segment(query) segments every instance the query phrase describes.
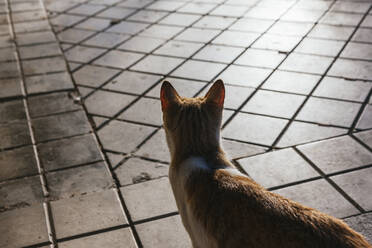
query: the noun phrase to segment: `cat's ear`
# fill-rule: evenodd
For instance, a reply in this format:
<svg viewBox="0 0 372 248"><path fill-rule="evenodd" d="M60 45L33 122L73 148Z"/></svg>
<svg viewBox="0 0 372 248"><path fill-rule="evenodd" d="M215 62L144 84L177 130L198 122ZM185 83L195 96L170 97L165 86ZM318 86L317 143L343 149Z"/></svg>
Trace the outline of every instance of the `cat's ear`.
<svg viewBox="0 0 372 248"><path fill-rule="evenodd" d="M160 95L162 110L163 111L167 109L172 105L176 104L180 102L180 97L177 92L173 87L168 81L164 81L161 87Z"/></svg>
<svg viewBox="0 0 372 248"><path fill-rule="evenodd" d="M219 107L223 107L225 95L225 89L223 81L220 79L218 79L212 86L209 90L205 96L206 97L206 101L207 103L211 103L218 106Z"/></svg>

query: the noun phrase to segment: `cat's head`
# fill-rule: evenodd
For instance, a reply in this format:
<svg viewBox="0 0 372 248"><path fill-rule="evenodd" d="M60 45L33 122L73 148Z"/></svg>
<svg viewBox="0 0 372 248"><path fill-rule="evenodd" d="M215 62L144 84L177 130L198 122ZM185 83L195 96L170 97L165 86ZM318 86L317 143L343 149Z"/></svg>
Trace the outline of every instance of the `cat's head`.
<svg viewBox="0 0 372 248"><path fill-rule="evenodd" d="M189 98L180 96L170 83L166 81L162 84L160 95L162 111L163 111L163 123L167 138L167 142L172 156L173 157L175 151L180 152L190 153L202 155L210 150L215 149L219 147L220 134L220 130L225 93L225 89L222 80L217 80L212 86L204 97Z"/></svg>

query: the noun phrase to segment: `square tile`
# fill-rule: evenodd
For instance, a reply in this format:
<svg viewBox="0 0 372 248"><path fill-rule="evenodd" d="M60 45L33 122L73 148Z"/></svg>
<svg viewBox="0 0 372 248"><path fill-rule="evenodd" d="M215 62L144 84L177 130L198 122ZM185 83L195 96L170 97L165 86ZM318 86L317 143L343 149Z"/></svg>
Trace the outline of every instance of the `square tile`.
<svg viewBox="0 0 372 248"><path fill-rule="evenodd" d="M235 64L253 66L258 67L262 67L275 69L285 58L286 56L283 54L276 51L265 50L255 49L247 49L235 62Z"/></svg>
<svg viewBox="0 0 372 248"><path fill-rule="evenodd" d="M168 178L161 178L153 180L128 186L120 188L124 199L126 199L126 204L132 217L133 221L135 221L166 214L177 211L177 207L175 202L170 184Z"/></svg>
<svg viewBox="0 0 372 248"><path fill-rule="evenodd" d="M312 208L318 209L320 211L333 216L340 218L352 215L360 212L329 184L324 180L322 179L301 184L277 190L273 191L276 193ZM323 192L320 195L319 192Z"/></svg>
<svg viewBox="0 0 372 248"><path fill-rule="evenodd" d="M94 114L112 117L113 116L120 111L130 104L131 102L135 100L135 97L130 95L115 93L106 91L98 90L84 100L89 114Z"/></svg>
<svg viewBox="0 0 372 248"><path fill-rule="evenodd" d="M0 63L1 67L0 68L0 78L3 78L16 77L20 76L20 72L16 62L12 62L14 61L10 62L6 62Z"/></svg>
<svg viewBox="0 0 372 248"><path fill-rule="evenodd" d="M372 78L372 62L354 60L342 59L337 59L329 71L328 74L332 76L344 77L345 78L352 79L371 80Z"/></svg>
<svg viewBox="0 0 372 248"><path fill-rule="evenodd" d="M255 18L262 19L275 20L279 19L284 12L285 10L277 8L273 8L273 6L267 7L256 6L252 8L245 14L245 17Z"/></svg>
<svg viewBox="0 0 372 248"><path fill-rule="evenodd" d="M268 149L263 147L258 146L230 140L222 139L222 146L228 157L235 160L244 157L262 153L266 151Z"/></svg>
<svg viewBox="0 0 372 248"><path fill-rule="evenodd" d="M216 45L207 45L195 55L192 57L195 59L205 60L214 62L229 63L230 63L242 53L244 49L243 48L231 47Z"/></svg>
<svg viewBox="0 0 372 248"><path fill-rule="evenodd" d="M24 33L33 32L50 30L50 25L48 21L44 20L41 20L37 21L27 22L15 23L14 25L14 29L16 33Z"/></svg>
<svg viewBox="0 0 372 248"><path fill-rule="evenodd" d="M78 29L70 28L72 29L68 29L62 32L57 35L58 39L63 42L76 43L78 43L87 38L95 34L95 31L86 30Z"/></svg>
<svg viewBox="0 0 372 248"><path fill-rule="evenodd" d="M98 18L90 18L80 23L75 26L76 28L85 29L91 30L98 31L102 30L110 26L110 20Z"/></svg>
<svg viewBox="0 0 372 248"><path fill-rule="evenodd" d="M357 26L360 20L362 19L363 15L359 14L352 14L342 13L332 12L328 12L320 21L320 23L322 23L340 26Z"/></svg>
<svg viewBox="0 0 372 248"><path fill-rule="evenodd" d="M162 44L166 42L165 40L156 38L138 36L134 36L119 47L118 49L141 52L148 53L149 53L153 50L158 47Z"/></svg>
<svg viewBox="0 0 372 248"><path fill-rule="evenodd" d="M0 124L0 134L1 138L0 149L8 148L22 145L26 145L31 144L31 138L29 133L29 129L28 125L26 121L19 121L21 122L17 122L5 124Z"/></svg>
<svg viewBox="0 0 372 248"><path fill-rule="evenodd" d="M162 25L155 24L140 33L140 35L152 37L157 38L166 39L170 39L184 29L181 27L170 26Z"/></svg>
<svg viewBox="0 0 372 248"><path fill-rule="evenodd" d="M236 22L230 27L228 28L231 30L244 31L262 33L264 32L275 22L272 20L256 19L252 18L243 18L241 19L240 19Z"/></svg>
<svg viewBox="0 0 372 248"><path fill-rule="evenodd" d="M372 60L372 44L365 44L361 43L349 42L345 48L342 52L340 56L340 57L344 58L359 59Z"/></svg>
<svg viewBox="0 0 372 248"><path fill-rule="evenodd" d="M233 46L245 47L246 48L249 46L258 38L259 34L257 33L240 32L232 31L225 31L222 33L216 38L212 41L213 44L217 44Z"/></svg>
<svg viewBox="0 0 372 248"><path fill-rule="evenodd" d="M159 74L166 74L170 73L173 69L183 62L183 59L167 57L162 56L148 55L147 57L142 60L130 69L141 71Z"/></svg>
<svg viewBox="0 0 372 248"><path fill-rule="evenodd" d="M320 55L327 56L331 56L335 57L341 50L345 42L341 41L336 41L319 39L309 38L305 38L299 45L295 50L295 52L302 53Z"/></svg>
<svg viewBox="0 0 372 248"><path fill-rule="evenodd" d="M147 158L158 160L164 162L170 162L170 155L168 147L166 142L166 138L165 133L163 129L160 129L157 133L150 138L144 145L143 144L137 152L136 150L136 155L141 156Z"/></svg>
<svg viewBox="0 0 372 248"><path fill-rule="evenodd" d="M298 155L292 148L285 149L262 154L238 160L239 163L252 179L266 188L274 187L296 182L312 178L321 177L300 155Z"/></svg>
<svg viewBox="0 0 372 248"><path fill-rule="evenodd" d="M118 76L113 79L107 84L102 88L123 92L136 94L140 94L139 95L143 93L157 82L159 81L161 77L159 76L152 75L148 74L129 71L124 71Z"/></svg>
<svg viewBox="0 0 372 248"><path fill-rule="evenodd" d="M192 246L191 241L182 223L180 216L178 215L148 222L142 224L136 225L136 229L142 242L145 247L152 247L156 248L165 247L175 248L190 247Z"/></svg>
<svg viewBox="0 0 372 248"><path fill-rule="evenodd" d="M218 77L220 78L227 84L241 86L258 87L269 75L272 71L271 69L259 68L248 67L235 65L231 65Z"/></svg>
<svg viewBox="0 0 372 248"><path fill-rule="evenodd" d="M38 149L41 163L46 170L48 171L79 165L90 163L98 161L103 160L99 150L97 142L91 134L87 134L85 135L43 143L38 145Z"/></svg>
<svg viewBox="0 0 372 248"><path fill-rule="evenodd" d="M85 18L82 16L73 15L67 14L60 14L60 15L53 17L50 18L50 22L53 26L64 27L68 27L72 26L77 23L83 20Z"/></svg>
<svg viewBox="0 0 372 248"><path fill-rule="evenodd" d="M177 13L172 13L163 19L158 23L163 24L172 25L185 26L189 26L201 17L201 15L196 15Z"/></svg>
<svg viewBox="0 0 372 248"><path fill-rule="evenodd" d="M78 70L73 73L73 76L76 83L80 85L92 86L93 87L98 87L107 81L115 75L119 73L119 70L91 65L85 65Z"/></svg>
<svg viewBox="0 0 372 248"><path fill-rule="evenodd" d="M291 53L287 58L281 65L279 68L283 70L286 70L300 72L304 72L318 74L323 74L331 64L333 59L332 58L316 56L317 55L311 55L303 54Z"/></svg>
<svg viewBox="0 0 372 248"><path fill-rule="evenodd" d="M112 120L108 124L98 131L98 135L103 145L104 149L108 149L114 151L128 153L132 152L142 142L156 129L151 127L139 125L120 121Z"/></svg>
<svg viewBox="0 0 372 248"><path fill-rule="evenodd" d="M301 9L318 10L328 10L329 8L332 3L328 1L317 0L309 1L305 0L301 0L296 4L295 8Z"/></svg>
<svg viewBox="0 0 372 248"><path fill-rule="evenodd" d="M163 79L169 81L181 96L188 97L193 97L207 84L204 82L197 81L191 80L187 80L169 77ZM160 94L161 85L160 83L145 95L149 96L159 98Z"/></svg>
<svg viewBox="0 0 372 248"><path fill-rule="evenodd" d="M187 28L187 29L173 39L178 40L189 41L206 43L213 39L218 34L221 32L217 30L204 29L194 28Z"/></svg>
<svg viewBox="0 0 372 248"><path fill-rule="evenodd" d="M344 40L344 41L348 40L354 29L355 28L343 26L335 26L331 25L317 24L311 31L308 35L308 37L317 38L331 39L340 40Z"/></svg>
<svg viewBox="0 0 372 248"><path fill-rule="evenodd" d="M239 113L225 128L223 132L223 137L243 141L265 145L269 146L273 143L284 127L287 123L286 120L262 116L247 114L243 113Z"/></svg>
<svg viewBox="0 0 372 248"><path fill-rule="evenodd" d="M123 21L113 26L107 30L105 31L109 32L120 33L132 34L132 35L137 33L143 30L147 27L149 26L149 24L134 22Z"/></svg>
<svg viewBox="0 0 372 248"><path fill-rule="evenodd" d="M133 15L128 18L128 20L135 21L151 23L155 23L168 14L168 12L158 11L144 10L140 10L140 11Z"/></svg>
<svg viewBox="0 0 372 248"><path fill-rule="evenodd" d="M27 90L29 94L35 93L48 92L52 91L61 90L74 89L74 86L71 79L70 75L66 72L60 72L62 73L45 74L34 76L29 76L25 78L25 83Z"/></svg>
<svg viewBox="0 0 372 248"><path fill-rule="evenodd" d="M0 103L0 123L5 123L20 120L26 120L26 114L24 105L22 100L11 100L13 101L8 101Z"/></svg>
<svg viewBox="0 0 372 248"><path fill-rule="evenodd" d="M73 62L88 63L105 52L107 50L99 48L94 48L83 46L75 46L64 53L66 57L69 62Z"/></svg>
<svg viewBox="0 0 372 248"><path fill-rule="evenodd" d="M179 41L174 41L172 40L166 43L155 51L154 54L166 55L180 57L188 58L201 48L204 45L201 43L195 43Z"/></svg>
<svg viewBox="0 0 372 248"><path fill-rule="evenodd" d="M43 242L48 242L48 233L44 211L42 204L36 204L29 207L16 209L12 211L7 211L0 214L0 231L3 237L0 241L0 247L20 247L32 245Z"/></svg>
<svg viewBox="0 0 372 248"><path fill-rule="evenodd" d="M53 32L49 31L41 31L43 32L28 33L22 34L18 34L16 38L18 45L29 45L33 44L51 42L55 42L56 40L56 38Z"/></svg>
<svg viewBox="0 0 372 248"><path fill-rule="evenodd" d="M357 139L358 139L371 148L372 148L372 130L368 130L370 131L366 131L355 133L354 132L353 136L357 137Z"/></svg>
<svg viewBox="0 0 372 248"><path fill-rule="evenodd" d="M303 102L304 102L305 98L304 96L274 92L269 91L259 90L249 101L243 108L242 110L248 112L269 115L273 116L286 118L290 119L295 113Z"/></svg>
<svg viewBox="0 0 372 248"><path fill-rule="evenodd" d="M240 17L244 15L248 8L248 6L240 6L224 5L220 5L220 6L213 10L210 14L213 15L225 16L234 17Z"/></svg>
<svg viewBox="0 0 372 248"><path fill-rule="evenodd" d="M25 75L41 74L46 73L65 71L66 70L66 66L65 61L62 57L53 57L51 58L47 58L37 59L22 61L23 70Z"/></svg>
<svg viewBox="0 0 372 248"><path fill-rule="evenodd" d="M100 47L111 48L126 40L130 38L130 36L126 34L109 33L103 32L105 33L99 33L95 36L91 38L83 43L85 45L97 46Z"/></svg>
<svg viewBox="0 0 372 248"><path fill-rule="evenodd" d="M142 160L138 158L131 158L125 162L117 168L115 169L115 173L120 182L121 185L126 185L138 183L157 178L164 177L168 175L169 166L167 165L155 162L151 162L146 160Z"/></svg>
<svg viewBox="0 0 372 248"><path fill-rule="evenodd" d="M286 14L285 12L284 16L280 19L284 21L299 22L308 22L313 23L317 22L324 12L324 10L315 10L305 9L291 8Z"/></svg>
<svg viewBox="0 0 372 248"><path fill-rule="evenodd" d="M371 5L367 2L364 3L360 2L337 2L332 6L331 11L338 12L343 12L362 13L366 13L368 10L370 6Z"/></svg>
<svg viewBox="0 0 372 248"><path fill-rule="evenodd" d="M126 52L114 50L115 51L110 51L95 61L94 60L94 64L106 66L109 66L117 68L125 69L143 57L144 55L136 53Z"/></svg>
<svg viewBox="0 0 372 248"><path fill-rule="evenodd" d="M216 4L199 2L194 2L196 3L190 2L181 8L176 11L181 12L196 14L202 14L202 15L206 14L216 7Z"/></svg>
<svg viewBox="0 0 372 248"><path fill-rule="evenodd" d="M369 91L372 87L369 83L361 81L355 81L347 80L340 78L325 77L321 82L312 95L317 96L326 97L354 101L363 102L367 96Z"/></svg>
<svg viewBox="0 0 372 248"><path fill-rule="evenodd" d="M361 25L361 27L370 27L371 29L372 25L372 15L367 15Z"/></svg>
<svg viewBox="0 0 372 248"><path fill-rule="evenodd" d="M154 1L152 0L128 0L118 4L118 6L121 6L131 8L141 8L146 6L147 5L148 5Z"/></svg>
<svg viewBox="0 0 372 248"><path fill-rule="evenodd" d="M104 6L88 4L83 4L76 7L71 10L68 11L68 13L78 14L80 15L84 15L88 16L93 15L99 11L105 8Z"/></svg>
<svg viewBox="0 0 372 248"><path fill-rule="evenodd" d="M372 126L372 105L368 104L370 105L366 105L366 107L363 112L362 116L361 116L359 121L357 125L357 128L360 129L370 129Z"/></svg>
<svg viewBox="0 0 372 248"><path fill-rule="evenodd" d="M131 106L124 112L117 117L121 119L137 122L144 123L152 125L156 125L161 126L163 122L162 119L161 103L159 100L147 98L142 98Z"/></svg>
<svg viewBox="0 0 372 248"><path fill-rule="evenodd" d="M15 61L16 61L15 53L16 53L15 49L11 48L0 48L0 54L2 55L0 59L0 62Z"/></svg>
<svg viewBox="0 0 372 248"><path fill-rule="evenodd" d="M161 1L156 1L152 4L146 7L148 9L158 10L167 11L174 11L183 5L185 4L181 1L182 2L167 1L159 0Z"/></svg>
<svg viewBox="0 0 372 248"><path fill-rule="evenodd" d="M351 125L362 104L339 101L334 100L322 99L311 97L306 103L305 105L298 115L296 119L315 122L328 125L335 125L347 127Z"/></svg>
<svg viewBox="0 0 372 248"><path fill-rule="evenodd" d="M19 148L0 152L0 165L2 169L2 172L0 176L0 181L22 177L35 175L38 174L38 169L35 157L35 154L32 146L27 146Z"/></svg>
<svg viewBox="0 0 372 248"><path fill-rule="evenodd" d="M34 58L44 57L56 55L61 55L61 51L57 43L50 43L48 44L37 45L33 46L21 47L19 49L21 59L25 59Z"/></svg>
<svg viewBox="0 0 372 248"><path fill-rule="evenodd" d="M304 36L309 32L313 25L314 24L309 23L291 22L281 21L279 21L271 27L268 31L268 33L273 34L281 35L284 34L290 36Z"/></svg>
<svg viewBox="0 0 372 248"><path fill-rule="evenodd" d="M346 129L332 127L325 125L314 124L308 123L303 122L293 121L278 143L277 147L285 147L292 146L305 143L316 141L331 137L338 136L342 134L346 134L348 130Z"/></svg>
<svg viewBox="0 0 372 248"><path fill-rule="evenodd" d="M236 19L236 18L227 17L209 16L209 15L203 17L193 25L193 27L211 29L225 29L231 25Z"/></svg>
<svg viewBox="0 0 372 248"><path fill-rule="evenodd" d="M134 12L135 12L135 9L124 8L113 6L115 7L111 7L97 14L98 17L101 17L113 19L123 19L127 17ZM101 0L100 2L102 2Z"/></svg>
<svg viewBox="0 0 372 248"><path fill-rule="evenodd" d="M37 118L32 120L35 137L36 141L39 142L70 136L78 135L79 134L88 133L91 129L90 125L84 112L82 111L75 111L77 112L72 112L50 116Z"/></svg>
<svg viewBox="0 0 372 248"><path fill-rule="evenodd" d="M327 174L345 170L359 167L364 165L368 165L372 163L372 153L349 136L344 136L336 138L322 141L304 145L298 147L298 149L308 157L311 161L323 171Z"/></svg>
<svg viewBox="0 0 372 248"><path fill-rule="evenodd" d="M127 222L116 194L113 190L109 190L101 192L82 196L78 196L73 198L60 200L51 202L51 210L54 222L56 233L58 239L84 233L98 230L124 224Z"/></svg>
<svg viewBox="0 0 372 248"><path fill-rule="evenodd" d="M226 67L225 66L224 64L213 63L198 61L193 60L189 60L186 62L171 74L171 75L181 77L209 81L211 80Z"/></svg>
<svg viewBox="0 0 372 248"><path fill-rule="evenodd" d="M62 170L46 174L46 178L48 185L50 196L53 200L57 200L63 198L68 198L94 192L98 192L110 189L113 187L113 181L108 172L104 162L98 162L90 165ZM57 233L58 236L58 230Z"/></svg>
<svg viewBox="0 0 372 248"><path fill-rule="evenodd" d="M259 48L263 49L276 50L282 52L289 52L300 42L301 38L302 37L287 36L283 36L272 34L265 33L261 38L260 38L251 46L254 48Z"/></svg>
<svg viewBox="0 0 372 248"><path fill-rule="evenodd" d="M276 70L269 78L262 87L263 89L267 89L292 93L303 94L309 94L321 77L320 76L300 73Z"/></svg>
<svg viewBox="0 0 372 248"><path fill-rule="evenodd" d="M5 98L9 97L20 96L22 95L21 84L20 79L1 79L0 82L2 90L0 92L0 98ZM2 73L1 68L0 70L0 76Z"/></svg>

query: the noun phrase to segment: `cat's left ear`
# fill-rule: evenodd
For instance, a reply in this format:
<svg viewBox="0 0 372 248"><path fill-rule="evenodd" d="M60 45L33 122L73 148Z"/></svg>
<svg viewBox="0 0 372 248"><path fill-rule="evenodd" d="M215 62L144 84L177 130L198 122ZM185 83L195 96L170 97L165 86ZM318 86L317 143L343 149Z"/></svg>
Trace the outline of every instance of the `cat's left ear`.
<svg viewBox="0 0 372 248"><path fill-rule="evenodd" d="M211 103L218 106L222 108L224 103L225 93L225 89L223 81L220 79L218 79L212 86L209 90L205 96L206 97L206 101L207 103Z"/></svg>
<svg viewBox="0 0 372 248"><path fill-rule="evenodd" d="M180 96L179 96L177 92L173 87L168 81L164 81L161 87L160 97L161 101L162 111L164 111L170 107L172 105L179 103Z"/></svg>

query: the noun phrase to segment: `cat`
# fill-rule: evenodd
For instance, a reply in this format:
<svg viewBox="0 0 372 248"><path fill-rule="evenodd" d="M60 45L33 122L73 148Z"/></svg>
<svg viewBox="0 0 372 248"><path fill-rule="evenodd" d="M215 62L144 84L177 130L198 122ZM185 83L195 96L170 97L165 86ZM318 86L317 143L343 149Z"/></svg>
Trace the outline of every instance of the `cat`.
<svg viewBox="0 0 372 248"><path fill-rule="evenodd" d="M364 237L347 226L343 221L285 198L277 194L268 191L238 170L226 157L220 145L220 130L225 93L224 83L218 79L204 97L191 98L181 97L168 81L164 81L161 88L160 96L164 127L171 158L171 164L169 170L169 178L178 209L184 226L190 237L194 248L295 248L363 248L372 247Z"/></svg>

